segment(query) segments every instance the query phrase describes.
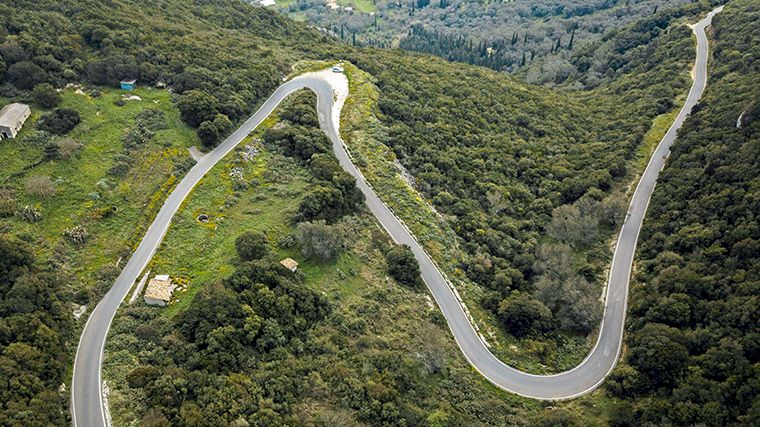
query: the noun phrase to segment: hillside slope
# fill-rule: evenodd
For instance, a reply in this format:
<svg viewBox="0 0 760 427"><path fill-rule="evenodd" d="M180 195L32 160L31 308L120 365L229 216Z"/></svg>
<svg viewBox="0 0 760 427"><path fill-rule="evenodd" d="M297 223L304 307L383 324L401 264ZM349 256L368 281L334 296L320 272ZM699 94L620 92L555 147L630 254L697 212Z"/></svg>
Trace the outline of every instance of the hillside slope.
<svg viewBox="0 0 760 427"><path fill-rule="evenodd" d="M755 1L737 0L727 4L723 13L715 19L713 70L704 96L684 125L654 193L642 232L637 267L636 284L632 287L625 363L617 369L607 387L611 394L621 399L616 412L617 423L630 425L653 424L756 425L760 416L760 325L760 228L758 222L760 207L760 79L760 65L751 59L760 56L760 12Z"/></svg>
<svg viewBox="0 0 760 427"><path fill-rule="evenodd" d="M133 214L120 230L136 231L151 219L147 208L144 216L135 215L142 203L153 209L188 165L173 156L197 141L187 131L192 128L206 147L212 147L239 120L247 116L295 66L304 67L303 60L350 60L356 98L343 119L354 132L346 141L363 156L367 167L380 160L391 174L370 179L381 194L391 194L405 166L416 180L400 198L387 199L462 290L478 321L486 325L493 344L506 361L541 373L574 365L585 352L584 342L595 326L608 249L604 244L616 227L625 186L637 175L636 157L654 118L673 108L675 94L686 87L690 57L672 52L690 52L688 30L676 21L652 50L638 53L663 58L588 92L556 92L528 85L487 69L448 63L442 59L391 50L353 48L278 15L231 0L137 2L112 0L106 8L99 1L33 2L16 0L0 5L0 51L4 98L38 102L36 92L45 92L44 84L84 83L87 92L102 91L100 103L117 101L114 88L123 77L138 77L138 86L169 85L173 90L141 89L162 98L176 135L163 143L177 147L161 159L168 160L146 184L145 193L135 194L120 176L112 185L127 194L110 198L117 208L106 220L112 227L89 227L89 241L76 240L65 248L71 259L86 260L84 253L99 253L103 265L116 266L131 242L127 233L114 253L98 251L94 242L107 242L114 224ZM504 321L505 302L522 293L556 310L545 323L524 327ZM95 302L119 268L113 267L103 275L76 273L68 284L78 303ZM7 211L2 232L17 234L21 218L13 216L30 196L21 178L7 175L3 184ZM540 265L553 262L554 256L567 261L561 274L572 278L574 300L570 310L558 310L565 302L550 298L564 281L544 275ZM137 117L108 124L131 129L127 138L98 139L109 148L109 160L126 161L130 156L114 158L135 137L142 142L143 131L131 132ZM78 112L85 121L71 134L94 139L90 126L99 116L95 108L66 100L77 99L68 91L61 106ZM29 226L23 237L30 241L63 242L63 219L51 235ZM73 212L90 212L95 197L74 186ZM101 167L88 177L92 185L111 176L105 166L94 159ZM58 266L51 261L58 253L37 250L41 265ZM59 171L62 181L77 181L77 170L68 167ZM61 199L39 197L43 211ZM640 73L669 76L663 80L642 79ZM30 166L35 159L20 159L19 168ZM33 140L26 135L15 142L24 146ZM134 179L144 176L138 167L129 176ZM567 229L574 233L570 241L562 237ZM160 145L147 145L161 155ZM28 404L34 396L18 396ZM61 384L68 380L52 372Z"/></svg>

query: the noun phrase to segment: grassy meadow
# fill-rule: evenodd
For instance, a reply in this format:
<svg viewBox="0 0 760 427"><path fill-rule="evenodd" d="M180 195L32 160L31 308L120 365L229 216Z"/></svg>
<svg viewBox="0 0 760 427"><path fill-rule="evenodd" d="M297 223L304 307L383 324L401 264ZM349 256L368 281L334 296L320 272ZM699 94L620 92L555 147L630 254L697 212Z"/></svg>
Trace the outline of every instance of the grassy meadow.
<svg viewBox="0 0 760 427"><path fill-rule="evenodd" d="M2 229L20 236L34 247L38 257L43 260L57 258L64 268L71 269L81 281L81 289L91 288L99 277L111 276L116 265L124 262L134 244L139 241L145 225L149 222L172 185L174 165L189 158L187 147L198 144L196 134L182 123L167 91L141 88L134 92L141 100L126 101L122 107L115 104L123 95L121 91L106 89L97 97L70 89L63 90L61 108L75 109L81 117L81 123L63 138L76 140L82 146L68 157L41 161L45 145L39 143L35 123L44 111L34 106L32 115L17 138L0 142L0 157L4 162L3 186L11 191L19 208L28 205L36 207L43 215L38 222L24 222L13 216L0 219ZM137 151L132 168L121 178L106 173L123 150L122 136L135 122L136 115L147 107L162 110L167 124L166 129L157 131L151 141ZM55 187L55 194L48 196L29 194L27 183L35 177L50 177ZM85 226L90 237L85 243L77 245L67 244L62 235L64 230L78 225ZM108 286L111 281L104 281L101 285Z"/></svg>

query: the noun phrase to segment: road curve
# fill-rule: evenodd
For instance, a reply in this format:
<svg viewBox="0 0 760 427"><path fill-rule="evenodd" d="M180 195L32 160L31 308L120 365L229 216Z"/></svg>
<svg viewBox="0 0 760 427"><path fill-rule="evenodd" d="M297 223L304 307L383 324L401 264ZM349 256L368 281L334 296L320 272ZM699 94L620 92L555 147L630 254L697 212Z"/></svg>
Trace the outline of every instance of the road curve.
<svg viewBox="0 0 760 427"><path fill-rule="evenodd" d="M256 113L221 144L202 158L186 175L168 197L137 248L108 292L91 313L81 334L74 364L72 384L72 417L75 427L97 427L106 425L101 385L103 351L109 328L117 309L140 273L149 262L167 232L173 216L198 182L216 163L232 150L268 116L285 97L302 88L308 88L316 93L320 125L332 143L334 152L341 166L357 179L357 185L365 195L367 206L395 241L410 245L420 265L422 277L443 313L459 347L471 365L493 384L507 391L532 398L549 400L573 398L595 389L615 366L621 349L629 276L640 227L659 172L662 168L677 131L705 88L708 45L704 30L720 7L693 27L697 38L697 56L693 84L682 110L654 153L633 196L627 219L622 228L613 258L603 319L597 343L583 362L571 370L554 375L540 376L522 372L506 365L491 354L476 332L444 277L408 230L377 196L351 161L338 132L337 114L333 114L333 88L327 80L317 77L298 77L281 85Z"/></svg>

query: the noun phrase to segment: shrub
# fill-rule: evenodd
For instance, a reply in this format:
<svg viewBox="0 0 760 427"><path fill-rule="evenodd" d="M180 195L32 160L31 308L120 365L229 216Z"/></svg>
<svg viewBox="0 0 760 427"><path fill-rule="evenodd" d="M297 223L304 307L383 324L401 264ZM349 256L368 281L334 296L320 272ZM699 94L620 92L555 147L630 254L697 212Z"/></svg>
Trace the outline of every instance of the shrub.
<svg viewBox="0 0 760 427"><path fill-rule="evenodd" d="M174 176L180 177L189 171L196 163L194 159L188 156L183 158L174 164L173 172L172 172Z"/></svg>
<svg viewBox="0 0 760 427"><path fill-rule="evenodd" d="M130 149L147 143L154 137L154 133L146 127L138 124L132 128L124 135L122 139L125 145L125 148Z"/></svg>
<svg viewBox="0 0 760 427"><path fill-rule="evenodd" d="M49 176L32 176L25 181L25 189L28 194L39 197L46 198L53 196L56 192L56 185Z"/></svg>
<svg viewBox="0 0 760 427"><path fill-rule="evenodd" d="M41 211L37 208L33 206L29 205L25 205L24 207L17 212L17 216L22 220L31 223L36 222L42 219L42 215Z"/></svg>
<svg viewBox="0 0 760 427"><path fill-rule="evenodd" d="M51 141L46 144L43 151L43 159L48 160L54 160L60 158L60 151L59 146L57 142Z"/></svg>
<svg viewBox="0 0 760 427"><path fill-rule="evenodd" d="M218 100L213 96L199 90L191 90L182 94L177 101L177 106L180 111L182 120L192 127L197 127L205 121L213 120L218 111Z"/></svg>
<svg viewBox="0 0 760 427"><path fill-rule="evenodd" d="M412 287L419 287L421 284L420 272L419 265L411 249L408 245L396 245L386 253L386 259L388 274L401 284Z"/></svg>
<svg viewBox="0 0 760 427"><path fill-rule="evenodd" d="M127 374L126 377L127 382L130 388L142 388L160 376L160 371L152 366L139 366Z"/></svg>
<svg viewBox="0 0 760 427"><path fill-rule="evenodd" d="M80 123L80 117L77 111L70 109L57 109L41 117L37 124L37 128L57 135L62 135L67 133L70 131Z"/></svg>
<svg viewBox="0 0 760 427"><path fill-rule="evenodd" d="M139 113L136 117L137 124L146 128L149 130L154 131L165 129L168 127L165 117L164 112L161 110L153 108L147 108Z"/></svg>
<svg viewBox="0 0 760 427"><path fill-rule="evenodd" d="M48 79L47 73L42 68L30 61L22 61L10 65L7 71L7 79L13 83L18 88L24 90L29 90Z"/></svg>
<svg viewBox="0 0 760 427"><path fill-rule="evenodd" d="M197 133L200 139L203 146L207 148L212 148L216 145L219 140L220 136L219 131L212 121L206 121L203 122L199 125Z"/></svg>
<svg viewBox="0 0 760 427"><path fill-rule="evenodd" d="M121 160L115 162L107 172L110 175L117 177L122 177L126 175L129 171L131 166L128 162Z"/></svg>
<svg viewBox="0 0 760 427"><path fill-rule="evenodd" d="M30 145L39 146L44 147L47 143L51 141L53 137L49 132L33 130L26 136L25 141Z"/></svg>
<svg viewBox="0 0 760 427"><path fill-rule="evenodd" d="M216 114L213 120L208 120L201 123L198 129L198 135L204 147L208 149L215 147L224 136L228 133L232 126L232 123L226 115L222 114Z"/></svg>
<svg viewBox="0 0 760 427"><path fill-rule="evenodd" d="M73 139L69 138L63 138L57 142L58 148L58 154L60 158L67 159L77 152L82 146L82 144Z"/></svg>
<svg viewBox="0 0 760 427"><path fill-rule="evenodd" d="M8 217L14 215L16 212L17 201L13 190L9 188L0 188L0 217Z"/></svg>
<svg viewBox="0 0 760 427"><path fill-rule="evenodd" d="M61 96L51 84L47 83L43 83L35 86L32 93L32 97L33 101L44 108L55 108L61 101Z"/></svg>
<svg viewBox="0 0 760 427"><path fill-rule="evenodd" d="M241 259L248 261L263 258L268 252L268 246L266 236L260 232L245 232L236 239L235 244L237 252Z"/></svg>
<svg viewBox="0 0 760 427"><path fill-rule="evenodd" d="M302 247L302 252L305 258L316 258L323 261L327 260L334 259L338 256L343 248L343 237L338 227L328 225L323 221L311 223L307 222L298 224L298 239Z"/></svg>
<svg viewBox="0 0 760 427"><path fill-rule="evenodd" d="M63 232L63 236L71 243L76 244L80 244L85 242L89 238L89 234L85 227L81 225L78 225L73 227L65 229Z"/></svg>
<svg viewBox="0 0 760 427"><path fill-rule="evenodd" d="M552 315L550 311L544 304L525 293L515 292L512 296L502 301L499 306L498 314L501 321L507 330L514 336L520 337L534 333L542 332L550 328Z"/></svg>

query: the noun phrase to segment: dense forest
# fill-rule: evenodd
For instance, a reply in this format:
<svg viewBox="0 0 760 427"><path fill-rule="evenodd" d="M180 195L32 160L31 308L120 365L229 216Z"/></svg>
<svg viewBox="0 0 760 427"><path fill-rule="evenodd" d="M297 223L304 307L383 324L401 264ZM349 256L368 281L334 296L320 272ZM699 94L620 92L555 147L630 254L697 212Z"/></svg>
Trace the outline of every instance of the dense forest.
<svg viewBox="0 0 760 427"><path fill-rule="evenodd" d="M760 190L758 178L760 167L760 111L757 103L760 98L760 65L751 59L760 55L760 11L752 0L735 0L714 21L714 51L710 80L704 96L680 131L667 165L660 176L642 230L634 285L631 290L625 363L614 372L606 388L609 394L620 399L614 420L617 425L756 425L760 417L760 301L758 297L760 289Z"/></svg>
<svg viewBox="0 0 760 427"><path fill-rule="evenodd" d="M461 239L465 254L460 265L469 278L489 291L482 304L496 316L513 290L530 293L555 312L552 319L539 333L561 331L583 337L592 331L601 310L597 300L609 251L604 243L619 222L622 201L615 191L635 173L629 165L654 117L671 109L676 95L687 88L684 73L691 57L689 32L683 27L665 33L660 22L648 31L665 34L657 44L642 36L610 38L620 53L616 82L587 93L563 94L530 87L481 69L464 69L441 60L395 51L353 48L267 11L235 2L224 8L214 3L185 7L172 4L172 13L160 19L146 6L144 24L136 6L105 11L85 2L28 8L18 1L15 7L6 6L3 43L0 48L6 70L4 87L9 96L26 100L37 86L81 81L114 87L125 76L138 77L141 85L170 84L183 121L196 130L205 147L212 147L260 100L269 94L297 57L345 58L372 75L382 95L378 105L383 127L378 137L415 176L418 189L434 204ZM329 219L325 206L345 211L354 202L345 182L342 190L318 187L303 214L306 220ZM266 138L293 142L292 150L304 150L304 139L278 132ZM199 25L194 29L182 23L197 20L229 34L222 39L215 38ZM560 310L564 302L553 297L559 287L568 287L572 309ZM549 230L555 230L550 241L538 241ZM43 17L57 25L35 25ZM562 266L559 270L546 270L542 264ZM577 262L554 263L572 256ZM111 25L117 17L122 24L131 22L135 25ZM85 17L72 21L61 15ZM233 61L227 52L240 52Z"/></svg>
<svg viewBox="0 0 760 427"><path fill-rule="evenodd" d="M684 1L638 0L560 0L487 2L460 0L375 1L365 6L359 2L349 9L331 6L331 2L323 0L300 0L284 4L280 9L296 17L302 17L318 26L329 29L346 43L387 47L397 47L413 51L429 53L451 60L484 66L500 71L513 72L530 72L530 78L537 82L552 82L572 71L572 58L577 49L605 37L610 33L640 20L691 2Z"/></svg>
<svg viewBox="0 0 760 427"><path fill-rule="evenodd" d="M648 32L659 36L640 36L640 25L624 29L619 37L612 37L606 47L616 59L615 78L591 91L575 93L573 98L533 97L515 92L495 79L484 84L477 74L427 64L377 67L361 58L354 61L375 76L383 94L378 103L387 127L387 143L415 178L416 187L426 195L458 235L467 254L460 266L471 280L489 290L481 304L499 316L505 299L516 290L534 295L555 314L540 332L564 331L584 336L593 330L601 310L597 300L610 256L606 242L623 217L625 197L620 191L637 172L632 162L654 117L674 109L677 95L688 92L688 78L685 72L693 58L690 30L683 24L666 29L648 23ZM437 78L418 78L400 82L396 79L415 70ZM598 53L592 50L582 61L594 62ZM546 114L561 111L561 120Z"/></svg>
<svg viewBox="0 0 760 427"><path fill-rule="evenodd" d="M36 262L33 254L27 244L15 238L0 234L0 378L0 397L0 425L65 425L65 415L61 410L66 402L60 391L65 389L68 355L63 349L66 341L72 338L73 320L63 304L69 296L64 294L65 282L72 279L55 271L55 266L46 268Z"/></svg>

